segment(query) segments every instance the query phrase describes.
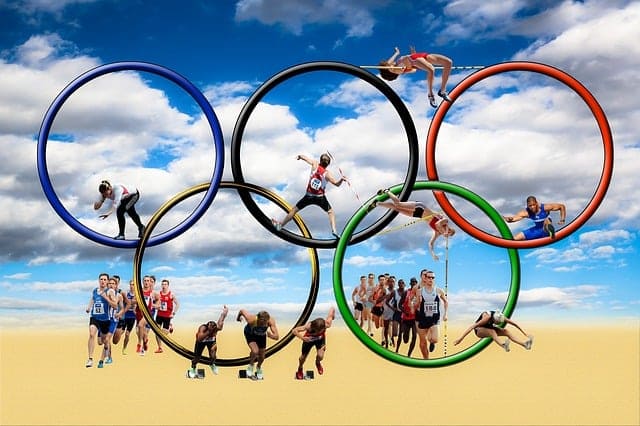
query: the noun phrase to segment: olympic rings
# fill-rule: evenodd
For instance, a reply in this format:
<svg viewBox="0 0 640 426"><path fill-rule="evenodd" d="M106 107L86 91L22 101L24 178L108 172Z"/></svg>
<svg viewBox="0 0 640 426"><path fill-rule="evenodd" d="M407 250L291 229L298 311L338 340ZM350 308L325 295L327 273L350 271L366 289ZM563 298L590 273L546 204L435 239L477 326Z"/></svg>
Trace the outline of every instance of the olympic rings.
<svg viewBox="0 0 640 426"><path fill-rule="evenodd" d="M415 125L407 108L398 95L385 83L376 76L353 65L337 62L310 62L293 66L284 70L273 76L257 89L255 93L251 96L241 111L233 132L231 146L231 160L232 172L235 182L245 183L240 162L241 141L249 117L262 98L275 86L295 76L314 71L336 71L349 74L367 82L379 90L392 104L400 116L407 135L410 156L408 169L404 183L404 189L400 192L399 197L402 201L406 201L417 176L419 149ZM271 220L260 209L247 191L239 189L240 197L246 207L258 222L273 234L289 242L306 247L319 248L335 248L338 243L335 239L327 240L301 236L292 233L286 230L276 231ZM397 212L388 212L369 227L353 235L348 244L354 244L367 239L383 228L397 216Z"/></svg>
<svg viewBox="0 0 640 426"><path fill-rule="evenodd" d="M592 198L586 208L569 224L556 232L555 240L548 238L518 241L494 236L483 231L471 224L460 215L442 192L434 192L434 196L443 210L454 223L467 233L477 239L489 244L505 248L530 248L539 247L564 238L570 235L583 225L595 212L603 200L612 178L613 166L613 141L610 127L604 112L595 98L580 82L568 74L558 69L542 63L526 62L504 62L487 67L470 75L459 83L449 94L452 102L443 102L435 113L428 132L426 152L426 165L427 175L430 180L439 180L435 163L436 140L443 120L452 103L469 88L476 83L488 77L501 73L513 71L528 71L540 73L558 80L571 88L583 99L596 119L603 140L604 150L604 163L600 182Z"/></svg>
<svg viewBox="0 0 640 426"><path fill-rule="evenodd" d="M175 83L187 92L198 104L206 117L213 134L216 155L214 169L209 188L198 206L185 220L171 229L150 239L148 245L153 246L166 242L180 235L193 225L206 211L213 201L216 194L221 180L224 163L224 143L221 128L214 111L204 95L188 80L174 71L155 64L142 62L116 62L97 67L81 75L71 82L55 99L46 113L39 133L37 151L37 164L39 178L46 197L58 215L74 230L92 241L108 246L119 248L135 248L138 244L138 240L116 240L94 231L82 224L67 211L60 201L53 188L46 163L46 146L53 121L65 101L79 88L90 81L105 74L126 70L133 70L149 72L165 78Z"/></svg>
<svg viewBox="0 0 640 426"><path fill-rule="evenodd" d="M178 203L196 194L206 191L210 188L211 183L205 183L190 188L177 195L160 207L156 213L150 219L134 255L134 287L137 304L141 309L143 315L157 336L177 353L190 360L194 359L194 352L186 348L172 339L169 335L164 334L153 318L144 300L141 277L142 263L145 247L151 233L161 218ZM301 315L290 331L281 339L266 350L265 356L269 357L285 347L295 337L292 332L293 328L305 324L310 316L316 301L319 288L319 261L316 249L308 248L311 259L312 275L310 291L305 307ZM284 210L288 211L290 207L283 199L267 189L253 185L222 181L219 188L241 189L262 196L275 203ZM228 359L216 358L216 364L222 366L238 366L248 364L249 356L241 358ZM294 217L295 222L304 236L311 237L309 230L301 218ZM208 363L212 362L210 357L202 357L203 362Z"/></svg>
<svg viewBox="0 0 640 426"><path fill-rule="evenodd" d="M335 252L333 264L333 288L338 307L346 324L356 337L372 351L389 360L406 366L427 368L448 366L463 361L479 353L491 343L491 338L482 339L463 351L447 357L434 359L417 359L403 356L384 348L367 335L354 318L349 307L344 291L342 276L342 270L347 242L354 230L366 215L369 201L354 214L346 225ZM451 183L436 181L418 181L413 185L413 190L428 190L448 192L459 196L479 207L490 218L504 238L513 238L511 232L499 213L486 201L474 193L467 189ZM511 268L511 281L508 296L503 311L507 317L511 317L516 305L520 287L520 263L518 251L512 248L508 248L509 257ZM396 195L402 188L399 184L389 189ZM387 199L387 194L376 197L380 202Z"/></svg>

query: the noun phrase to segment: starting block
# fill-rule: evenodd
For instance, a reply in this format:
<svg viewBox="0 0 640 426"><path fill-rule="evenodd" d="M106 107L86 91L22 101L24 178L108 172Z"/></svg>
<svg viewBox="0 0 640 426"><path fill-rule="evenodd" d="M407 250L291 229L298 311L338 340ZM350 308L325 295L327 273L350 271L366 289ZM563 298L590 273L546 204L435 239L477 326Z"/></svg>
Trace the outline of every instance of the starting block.
<svg viewBox="0 0 640 426"><path fill-rule="evenodd" d="M246 369L240 369L238 372L238 378L243 379L247 378L253 380L261 380L263 379L258 379L255 373L253 375L249 376L247 374Z"/></svg>
<svg viewBox="0 0 640 426"><path fill-rule="evenodd" d="M312 370L307 370L304 375L303 378L303 380L313 380L314 378L314 371ZM294 374L294 378L297 379L297 378Z"/></svg>
<svg viewBox="0 0 640 426"><path fill-rule="evenodd" d="M197 375L193 378L200 379L204 379L205 375L205 370L203 369L197 369L196 371ZM187 378L191 378L189 375L190 368L186 372L186 376Z"/></svg>

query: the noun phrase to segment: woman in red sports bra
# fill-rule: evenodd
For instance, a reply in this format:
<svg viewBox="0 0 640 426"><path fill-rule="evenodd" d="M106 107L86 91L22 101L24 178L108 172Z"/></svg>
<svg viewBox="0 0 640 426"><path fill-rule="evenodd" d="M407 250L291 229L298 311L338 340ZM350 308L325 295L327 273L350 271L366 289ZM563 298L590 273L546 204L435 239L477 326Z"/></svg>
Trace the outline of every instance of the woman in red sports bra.
<svg viewBox="0 0 640 426"><path fill-rule="evenodd" d="M433 233L429 243L430 252L434 260L438 262L439 258L435 253L435 242L440 236L451 237L455 234L455 230L449 227L448 218L441 213L435 212L425 206L422 202L412 201L401 202L398 197L387 189L377 191L379 195L386 193L391 201L380 202L375 199L369 207L369 211L378 206L394 210L404 215L422 219L430 219L428 223L432 229Z"/></svg>
<svg viewBox="0 0 640 426"><path fill-rule="evenodd" d="M399 75L416 72L418 70L423 70L427 72L428 97L430 104L433 108L437 108L433 91L433 83L435 71L435 66L442 66L443 69L440 90L436 94L446 101L452 102L447 94L446 89L447 82L451 71L452 64L452 60L444 55L432 53L416 52L414 47L410 46L410 55L405 55L398 57L400 54L399 48L395 47L394 53L389 59L381 61L379 65L393 68L384 68L380 69L380 76L387 81L394 81Z"/></svg>

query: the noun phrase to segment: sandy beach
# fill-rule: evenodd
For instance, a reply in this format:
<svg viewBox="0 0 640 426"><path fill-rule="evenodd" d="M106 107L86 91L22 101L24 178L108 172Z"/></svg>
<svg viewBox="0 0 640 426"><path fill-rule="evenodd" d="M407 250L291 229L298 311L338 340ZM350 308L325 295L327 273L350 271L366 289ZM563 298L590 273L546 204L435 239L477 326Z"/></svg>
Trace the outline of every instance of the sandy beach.
<svg viewBox="0 0 640 426"><path fill-rule="evenodd" d="M188 361L170 350L155 355L156 341L151 339L151 350L143 357L135 354L135 339L127 356L121 355L121 343L114 349L114 363L102 369L85 368L88 332L84 329L61 331L2 330L0 336L0 424L166 424L369 424L473 424L636 425L640 423L640 334L637 326L611 328L547 328L535 330L536 340L531 352L514 345L508 354L494 344L471 359L452 366L432 369L409 368L387 361L365 347L340 323L329 330L324 376L315 375L315 380L297 381L294 377L301 341L295 340L284 349L266 360L264 365L265 379L260 382L237 378L238 367L221 368L216 377L207 369L203 380L185 378ZM240 328L228 327L220 337L220 355L246 355ZM450 327L449 346L460 330ZM313 350L304 369L313 369ZM472 333L462 344L470 345L476 341ZM191 332L179 337L190 342ZM442 342L434 356L442 356Z"/></svg>

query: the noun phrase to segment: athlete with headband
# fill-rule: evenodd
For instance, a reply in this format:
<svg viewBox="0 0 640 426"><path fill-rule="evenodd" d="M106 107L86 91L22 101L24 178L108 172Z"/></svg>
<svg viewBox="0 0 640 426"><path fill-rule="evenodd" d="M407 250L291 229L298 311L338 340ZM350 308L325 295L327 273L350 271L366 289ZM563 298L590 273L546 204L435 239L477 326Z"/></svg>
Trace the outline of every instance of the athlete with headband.
<svg viewBox="0 0 640 426"><path fill-rule="evenodd" d="M466 329L462 336L454 341L454 346L462 342L465 337L473 330L478 338L482 338L489 337L497 344L503 348L506 352L510 351L509 344L510 340L530 351L533 343L533 336L528 334L516 323L512 320L508 318L500 311L483 311L476 321ZM513 334L506 327L509 323L517 328L523 335L527 336L527 341L521 341L515 338ZM504 336L508 338L501 343L497 336ZM500 329L499 325L505 322L505 327Z"/></svg>
<svg viewBox="0 0 640 426"><path fill-rule="evenodd" d="M529 196L526 200L527 207L519 212L512 216L504 216L504 219L509 223L517 222L525 218L529 218L534 221L534 226L516 234L514 240L528 240L542 238L548 236L552 239L555 239L555 229L549 216L551 211L560 211L560 218L557 224L564 224L566 216L566 209L564 204L558 203L538 203L537 199L533 196Z"/></svg>
<svg viewBox="0 0 640 426"><path fill-rule="evenodd" d="M436 94L446 101L452 102L446 91L446 86L452 65L452 60L443 55L432 53L416 52L414 47L410 46L410 55L404 55L397 58L400 53L398 47L395 47L395 52L389 59L381 61L378 65L389 68L380 68L380 74L382 78L388 81L392 81L402 74L413 73L419 70L423 70L427 72L428 97L430 104L433 108L437 108L433 91L433 83L435 71L434 65L442 66L443 68L440 91Z"/></svg>
<svg viewBox="0 0 640 426"><path fill-rule="evenodd" d="M431 219L428 223L433 231L432 237L429 242L429 248L433 259L438 262L439 258L435 253L435 242L440 236L451 237L455 234L455 230L449 227L448 220L443 214L434 212L425 206L422 202L412 201L401 202L397 196L387 189L377 191L379 195L386 193L391 201L382 202L374 200L369 207L369 211L373 210L376 206L385 207L407 216L422 219Z"/></svg>
<svg viewBox="0 0 640 426"><path fill-rule="evenodd" d="M279 231L301 210L310 205L316 205L323 209L328 214L333 236L340 239L336 229L334 212L325 195L327 181L338 187L347 179L344 175L339 179L335 179L327 169L331 160L329 154L323 153L320 157L319 161L314 160L304 155L298 155L295 159L306 161L311 167L311 171L305 194L287 214L283 220L279 223L276 219L272 219L274 227Z"/></svg>
<svg viewBox="0 0 640 426"><path fill-rule="evenodd" d="M138 238L142 238L145 228L141 221L139 216L135 209L135 204L139 199L140 195L138 190L135 186L118 184L112 185L108 180L102 180L98 189L102 197L93 204L94 210L99 210L108 198L113 202L108 212L99 216L102 219L106 219L115 209L119 228L119 233L113 238L117 240L125 240L125 213L127 213L138 227Z"/></svg>

